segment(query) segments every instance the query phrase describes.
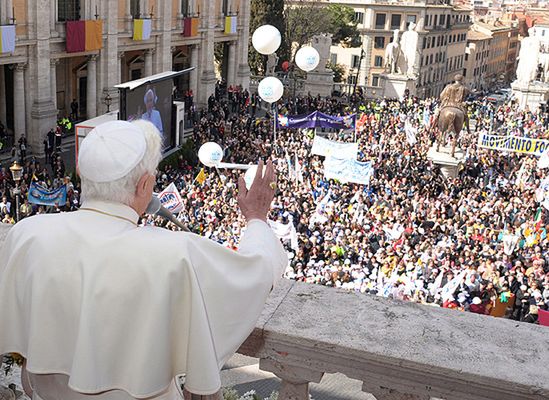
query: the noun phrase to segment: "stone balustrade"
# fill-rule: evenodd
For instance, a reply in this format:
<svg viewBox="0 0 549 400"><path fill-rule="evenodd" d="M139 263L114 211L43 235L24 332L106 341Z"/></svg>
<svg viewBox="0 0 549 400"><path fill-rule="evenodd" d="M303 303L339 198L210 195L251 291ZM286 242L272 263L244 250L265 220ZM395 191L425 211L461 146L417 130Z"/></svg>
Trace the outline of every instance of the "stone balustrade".
<svg viewBox="0 0 549 400"><path fill-rule="evenodd" d="M260 368L273 373L282 379L279 400L308 400L308 382L319 382L324 373L339 372L363 382L363 390L374 395L379 400L428 400L433 397L449 400L504 400L549 399L549 328L476 314L393 300L320 286L282 280L272 293L254 331L241 347L239 353L260 358Z"/></svg>

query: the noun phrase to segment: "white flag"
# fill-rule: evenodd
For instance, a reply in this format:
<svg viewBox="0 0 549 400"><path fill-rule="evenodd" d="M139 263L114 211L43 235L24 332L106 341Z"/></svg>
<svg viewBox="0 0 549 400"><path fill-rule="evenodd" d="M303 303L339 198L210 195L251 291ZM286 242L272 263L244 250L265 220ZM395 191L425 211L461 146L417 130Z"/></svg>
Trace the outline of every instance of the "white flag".
<svg viewBox="0 0 549 400"><path fill-rule="evenodd" d="M179 213L183 208L183 202L179 192L176 187L172 181L169 186L164 189L158 196L161 204L163 206L169 210L173 213Z"/></svg>
<svg viewBox="0 0 549 400"><path fill-rule="evenodd" d="M404 124L405 128L406 138L407 142L412 146L417 142L416 136L417 132L417 128L413 127L409 119L407 119Z"/></svg>

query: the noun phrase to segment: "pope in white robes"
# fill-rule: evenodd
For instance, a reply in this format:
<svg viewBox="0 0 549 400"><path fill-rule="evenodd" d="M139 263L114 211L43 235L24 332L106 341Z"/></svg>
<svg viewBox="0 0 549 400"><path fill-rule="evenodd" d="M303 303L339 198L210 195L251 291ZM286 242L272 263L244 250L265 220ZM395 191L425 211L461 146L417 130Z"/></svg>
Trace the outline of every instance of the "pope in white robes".
<svg viewBox="0 0 549 400"><path fill-rule="evenodd" d="M173 377L186 373L185 390L200 395L215 394L220 388L220 369L252 331L269 292L287 264L287 257L280 243L265 221L274 192L272 163L268 163L264 177L257 176L249 192L240 184L239 205L249 223L236 252L192 233L175 232L153 227L139 227L137 223L152 195L161 146L158 134L152 124L142 121L130 122L116 121L97 126L82 143L79 154L79 167L84 199L81 209L71 213L40 215L25 219L11 228L0 254L0 354L17 351L26 359L25 376L34 399L90 400L181 399L181 392ZM126 195L109 190L117 187L121 192L128 188ZM121 182L132 183L122 187L118 186Z"/></svg>

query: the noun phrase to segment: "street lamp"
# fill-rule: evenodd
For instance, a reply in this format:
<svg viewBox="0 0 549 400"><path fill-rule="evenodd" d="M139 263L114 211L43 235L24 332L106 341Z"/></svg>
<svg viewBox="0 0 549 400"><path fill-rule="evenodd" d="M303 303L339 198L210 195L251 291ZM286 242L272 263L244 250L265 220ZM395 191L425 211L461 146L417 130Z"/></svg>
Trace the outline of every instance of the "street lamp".
<svg viewBox="0 0 549 400"><path fill-rule="evenodd" d="M15 187L13 190L13 195L15 196L16 200L16 222L19 222L20 219L19 200L20 191L19 184L21 180L22 176L22 172L23 168L19 164L17 161L14 161L11 167L9 168L12 174L13 179L15 182Z"/></svg>
<svg viewBox="0 0 549 400"><path fill-rule="evenodd" d="M104 99L104 103L107 107L107 113L110 112L110 107L112 103L112 98L109 93L107 93Z"/></svg>

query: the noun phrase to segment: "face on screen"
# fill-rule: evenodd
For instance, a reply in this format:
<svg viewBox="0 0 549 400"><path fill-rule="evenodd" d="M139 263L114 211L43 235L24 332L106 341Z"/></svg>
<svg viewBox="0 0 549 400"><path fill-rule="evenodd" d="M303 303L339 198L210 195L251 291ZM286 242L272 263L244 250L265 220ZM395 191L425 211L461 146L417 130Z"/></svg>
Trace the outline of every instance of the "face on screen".
<svg viewBox="0 0 549 400"><path fill-rule="evenodd" d="M141 86L134 90L127 93L126 102L127 106L126 113L128 121L139 119L147 120L154 124L162 138L164 151L171 149L175 146L175 134L172 130L172 96L173 82L170 80Z"/></svg>

